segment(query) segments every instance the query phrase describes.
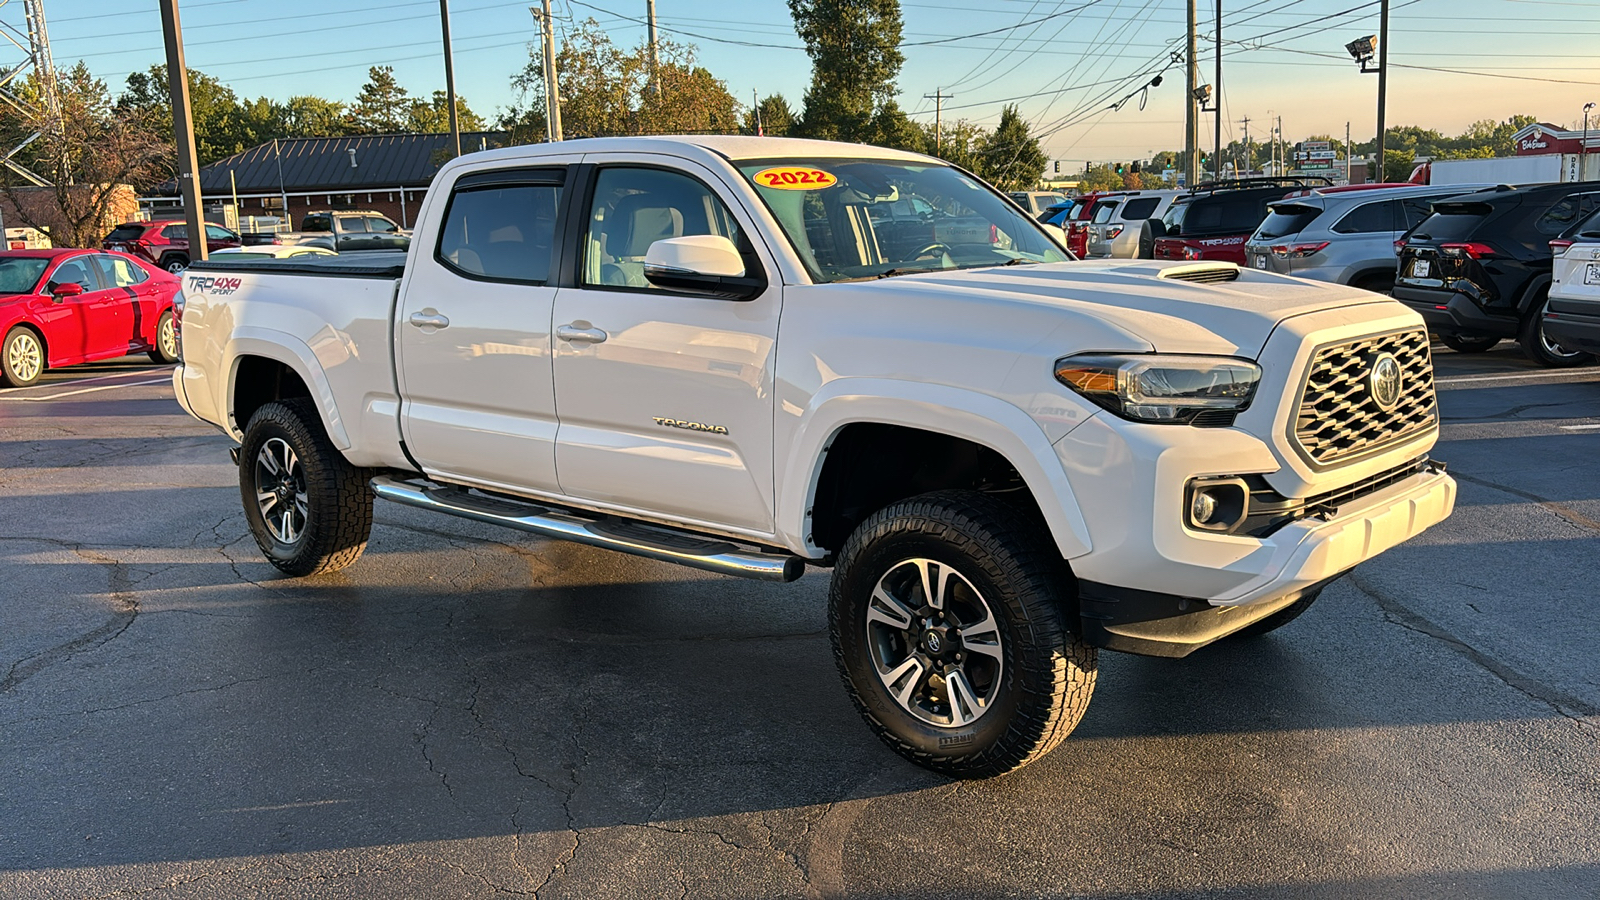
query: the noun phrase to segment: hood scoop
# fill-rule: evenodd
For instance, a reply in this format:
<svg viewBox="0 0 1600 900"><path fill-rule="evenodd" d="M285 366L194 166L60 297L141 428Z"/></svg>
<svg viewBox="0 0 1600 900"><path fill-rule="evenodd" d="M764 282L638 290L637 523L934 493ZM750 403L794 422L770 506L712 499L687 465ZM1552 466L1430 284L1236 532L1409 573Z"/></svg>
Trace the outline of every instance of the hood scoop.
<svg viewBox="0 0 1600 900"><path fill-rule="evenodd" d="M1159 273L1158 278L1204 284L1213 284L1237 281L1239 277L1239 267L1230 263L1210 263L1205 264L1165 268Z"/></svg>

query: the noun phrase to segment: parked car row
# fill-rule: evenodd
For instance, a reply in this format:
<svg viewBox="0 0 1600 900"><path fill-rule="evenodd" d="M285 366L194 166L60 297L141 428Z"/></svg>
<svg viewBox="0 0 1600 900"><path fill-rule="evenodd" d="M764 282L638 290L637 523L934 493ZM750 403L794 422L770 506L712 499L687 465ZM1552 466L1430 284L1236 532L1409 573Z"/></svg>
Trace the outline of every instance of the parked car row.
<svg viewBox="0 0 1600 900"><path fill-rule="evenodd" d="M382 214L368 210L315 210L305 214L298 232L240 234L216 224L205 223L207 254L247 247L258 253L267 247L290 246L330 252L406 249L409 245L409 232ZM190 248L186 221L156 220L123 223L112 230L102 241L102 249L133 255L173 273L181 272L189 265L194 255ZM271 255L279 258L304 254L275 252Z"/></svg>

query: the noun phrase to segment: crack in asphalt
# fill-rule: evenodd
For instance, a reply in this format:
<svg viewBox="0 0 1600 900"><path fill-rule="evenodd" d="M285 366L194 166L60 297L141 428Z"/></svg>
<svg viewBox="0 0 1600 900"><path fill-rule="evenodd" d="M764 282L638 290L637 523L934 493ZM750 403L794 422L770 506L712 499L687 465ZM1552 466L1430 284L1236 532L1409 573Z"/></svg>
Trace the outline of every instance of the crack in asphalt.
<svg viewBox="0 0 1600 900"><path fill-rule="evenodd" d="M107 568L108 590L113 608L109 619L101 625L70 640L22 658L13 663L0 683L0 694L5 694L43 670L70 659L79 653L99 649L126 632L139 615L139 604L130 573L130 567L114 557L64 541L50 539L39 542L65 547L81 559Z"/></svg>
<svg viewBox="0 0 1600 900"><path fill-rule="evenodd" d="M223 684L171 693L112 706L88 708L65 713L0 721L0 727L47 721L120 711L146 705L161 703L188 696L218 692L242 685L251 684L282 677L282 674L271 674L257 677L236 679Z"/></svg>
<svg viewBox="0 0 1600 900"><path fill-rule="evenodd" d="M1514 690L1548 707L1582 727L1600 733L1600 721L1593 720L1600 715L1600 708L1526 675L1502 663L1406 606L1398 600L1369 584L1355 571L1346 577L1360 591L1373 599L1383 613L1386 621L1438 641Z"/></svg>
<svg viewBox="0 0 1600 900"><path fill-rule="evenodd" d="M1451 475L1458 480L1504 492L1533 502L1579 528L1600 535L1600 522L1562 504L1536 494L1490 480L1453 471Z"/></svg>

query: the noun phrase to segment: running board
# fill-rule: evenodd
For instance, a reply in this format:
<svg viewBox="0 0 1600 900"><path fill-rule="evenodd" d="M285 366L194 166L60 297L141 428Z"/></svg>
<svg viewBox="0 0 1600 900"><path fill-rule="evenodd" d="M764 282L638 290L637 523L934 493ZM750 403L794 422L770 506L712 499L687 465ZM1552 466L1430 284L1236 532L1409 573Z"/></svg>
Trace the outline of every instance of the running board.
<svg viewBox="0 0 1600 900"><path fill-rule="evenodd" d="M743 549L730 542L665 527L612 517L590 516L577 511L474 493L459 487L415 483L380 474L370 482L378 497L397 503L542 535L729 575L768 581L787 582L800 578L806 563L797 556Z"/></svg>

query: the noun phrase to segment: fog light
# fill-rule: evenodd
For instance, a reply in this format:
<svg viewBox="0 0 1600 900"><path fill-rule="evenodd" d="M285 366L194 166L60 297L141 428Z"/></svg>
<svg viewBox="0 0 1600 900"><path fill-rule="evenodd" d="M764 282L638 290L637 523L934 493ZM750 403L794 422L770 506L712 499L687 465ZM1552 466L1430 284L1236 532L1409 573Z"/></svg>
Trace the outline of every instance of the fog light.
<svg viewBox="0 0 1600 900"><path fill-rule="evenodd" d="M1236 530L1249 515L1249 489L1242 479L1231 476L1194 479L1187 485L1186 522L1192 528L1211 532L1230 533Z"/></svg>

